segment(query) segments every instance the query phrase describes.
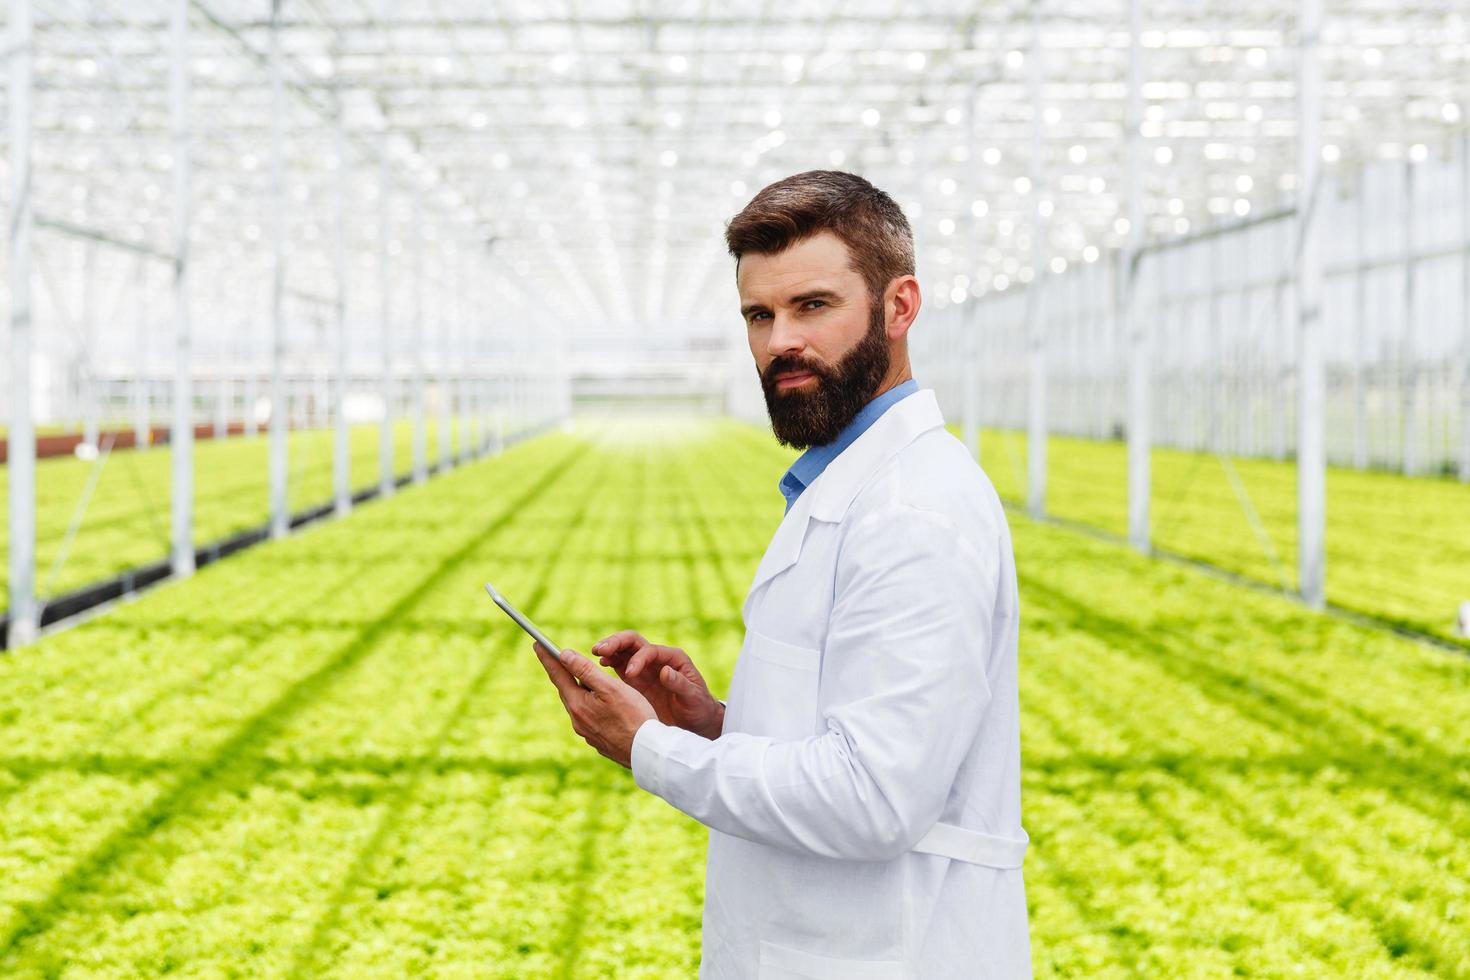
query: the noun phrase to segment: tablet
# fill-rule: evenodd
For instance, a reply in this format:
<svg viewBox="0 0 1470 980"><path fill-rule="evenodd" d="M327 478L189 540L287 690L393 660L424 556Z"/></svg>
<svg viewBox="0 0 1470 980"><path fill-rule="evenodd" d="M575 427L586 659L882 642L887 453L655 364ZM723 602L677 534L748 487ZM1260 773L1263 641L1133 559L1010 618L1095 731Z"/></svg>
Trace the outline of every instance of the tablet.
<svg viewBox="0 0 1470 980"><path fill-rule="evenodd" d="M495 589L490 583L486 583L485 588L491 599L530 636L554 655L560 656L562 648L554 643Z"/></svg>

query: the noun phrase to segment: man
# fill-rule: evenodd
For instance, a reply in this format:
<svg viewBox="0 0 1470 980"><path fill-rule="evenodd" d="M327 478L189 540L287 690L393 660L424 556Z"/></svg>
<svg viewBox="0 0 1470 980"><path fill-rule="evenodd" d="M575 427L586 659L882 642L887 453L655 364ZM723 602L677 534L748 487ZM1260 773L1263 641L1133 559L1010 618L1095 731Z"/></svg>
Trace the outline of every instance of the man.
<svg viewBox="0 0 1470 980"><path fill-rule="evenodd" d="M892 198L853 174L814 170L765 187L726 228L748 335L776 438L805 452L779 482L788 509L761 562L742 610L747 630L726 705L712 697L688 654L624 631L592 647L616 679L576 652L538 652L581 736L605 755L632 769L635 782L710 827L701 976L725 978L959 978L1031 976L1022 864L1027 838L1020 821L1017 649L1018 605L1010 535L997 495L977 464L945 428L932 391L916 389L905 339L921 305L909 225Z"/></svg>

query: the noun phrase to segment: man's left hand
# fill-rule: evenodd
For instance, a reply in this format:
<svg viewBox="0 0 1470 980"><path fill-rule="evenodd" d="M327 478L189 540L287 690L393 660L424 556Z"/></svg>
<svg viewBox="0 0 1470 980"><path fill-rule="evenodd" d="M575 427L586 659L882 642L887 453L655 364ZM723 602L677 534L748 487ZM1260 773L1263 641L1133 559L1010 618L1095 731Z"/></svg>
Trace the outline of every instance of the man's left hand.
<svg viewBox="0 0 1470 980"><path fill-rule="evenodd" d="M571 649L561 651L559 656L536 643L534 649L548 675L557 688L572 723L573 730L601 754L627 768L631 768L631 754L634 735L644 722L657 717L655 710L644 696L625 682L604 672L594 661Z"/></svg>

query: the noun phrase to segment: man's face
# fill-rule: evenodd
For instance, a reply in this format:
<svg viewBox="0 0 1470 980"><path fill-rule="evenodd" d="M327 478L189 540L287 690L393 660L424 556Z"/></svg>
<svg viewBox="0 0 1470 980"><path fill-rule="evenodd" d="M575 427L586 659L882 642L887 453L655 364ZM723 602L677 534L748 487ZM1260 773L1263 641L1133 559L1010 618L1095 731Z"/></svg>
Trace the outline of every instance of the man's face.
<svg viewBox="0 0 1470 980"><path fill-rule="evenodd" d="M775 435L781 443L799 449L831 442L876 392L891 365L883 302L871 299L862 277L851 267L847 246L834 233L822 232L775 254L745 254L737 266L737 284L748 335Z"/></svg>

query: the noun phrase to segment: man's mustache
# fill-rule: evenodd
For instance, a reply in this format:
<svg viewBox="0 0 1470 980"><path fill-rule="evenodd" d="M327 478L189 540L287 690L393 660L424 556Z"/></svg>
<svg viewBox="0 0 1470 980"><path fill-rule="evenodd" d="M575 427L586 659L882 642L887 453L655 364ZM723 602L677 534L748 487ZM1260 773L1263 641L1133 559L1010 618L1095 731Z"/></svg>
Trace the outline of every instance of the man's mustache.
<svg viewBox="0 0 1470 980"><path fill-rule="evenodd" d="M814 361L810 361L788 355L783 355L773 360L762 375L762 380L769 389L774 387L777 376L788 373L805 372L813 374L821 381L829 381L832 374L831 368Z"/></svg>

